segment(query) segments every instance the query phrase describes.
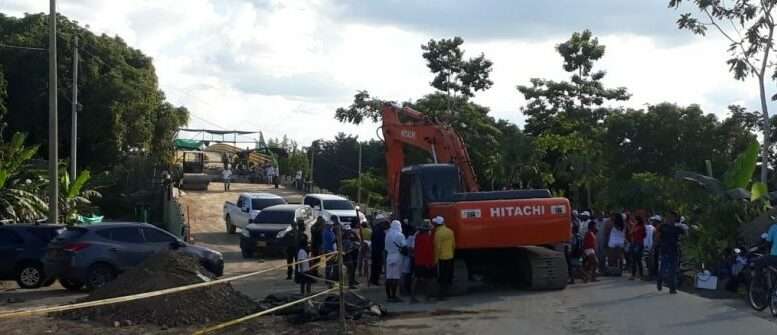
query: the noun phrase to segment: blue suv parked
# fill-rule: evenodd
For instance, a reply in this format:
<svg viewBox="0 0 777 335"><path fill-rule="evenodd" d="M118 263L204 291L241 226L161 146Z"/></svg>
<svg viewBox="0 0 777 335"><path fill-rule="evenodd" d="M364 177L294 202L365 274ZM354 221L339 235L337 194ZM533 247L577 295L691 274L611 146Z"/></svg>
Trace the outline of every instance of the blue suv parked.
<svg viewBox="0 0 777 335"><path fill-rule="evenodd" d="M64 229L62 225L32 224L9 224L0 226L0 280L15 280L21 288L35 288L49 284L54 280L47 280L47 276L44 271L43 259L46 254L48 243L58 234L58 230Z"/></svg>
<svg viewBox="0 0 777 335"><path fill-rule="evenodd" d="M65 288L71 290L78 290L85 285L90 290L100 287L112 280L120 273L143 262L148 256L167 250L176 250L196 257L204 268L218 276L223 275L223 255L217 251L185 242L165 231L152 225L143 223L101 223L99 224L68 227L50 242L45 263L45 269L52 276L56 276Z"/></svg>

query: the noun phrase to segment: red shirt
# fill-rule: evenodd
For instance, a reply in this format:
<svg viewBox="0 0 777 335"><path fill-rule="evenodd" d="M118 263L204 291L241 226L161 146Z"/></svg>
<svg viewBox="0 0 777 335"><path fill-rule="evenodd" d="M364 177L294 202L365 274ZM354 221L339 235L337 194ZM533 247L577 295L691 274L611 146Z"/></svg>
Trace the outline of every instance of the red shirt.
<svg viewBox="0 0 777 335"><path fill-rule="evenodd" d="M416 236L415 240L414 251L414 261L416 266L429 267L433 266L434 262L435 250L433 244L433 237L431 233L421 233L419 232Z"/></svg>
<svg viewBox="0 0 777 335"><path fill-rule="evenodd" d="M636 224L632 227L631 236L631 243L635 244L636 245L643 245L645 237L646 237L646 230L644 225Z"/></svg>
<svg viewBox="0 0 777 335"><path fill-rule="evenodd" d="M597 245L597 241L596 234L592 231L590 231L586 233L586 234L583 241L583 249L596 249Z"/></svg>

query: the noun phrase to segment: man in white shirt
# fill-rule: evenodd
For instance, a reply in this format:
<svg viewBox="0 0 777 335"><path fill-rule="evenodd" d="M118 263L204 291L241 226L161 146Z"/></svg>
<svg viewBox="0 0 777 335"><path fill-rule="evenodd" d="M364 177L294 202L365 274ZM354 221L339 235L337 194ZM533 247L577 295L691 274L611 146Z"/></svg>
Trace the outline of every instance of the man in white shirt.
<svg viewBox="0 0 777 335"><path fill-rule="evenodd" d="M658 270L658 253L655 249L655 233L658 227L664 219L660 215L656 214L651 217L650 218L647 225L645 226L646 230L646 236L644 242L645 251L646 249L649 253L648 260L648 273L649 277L653 278L657 274Z"/></svg>
<svg viewBox="0 0 777 335"><path fill-rule="evenodd" d="M232 173L230 164L227 164L226 168L222 171L223 182L224 184L224 190L225 192L230 190L230 186Z"/></svg>

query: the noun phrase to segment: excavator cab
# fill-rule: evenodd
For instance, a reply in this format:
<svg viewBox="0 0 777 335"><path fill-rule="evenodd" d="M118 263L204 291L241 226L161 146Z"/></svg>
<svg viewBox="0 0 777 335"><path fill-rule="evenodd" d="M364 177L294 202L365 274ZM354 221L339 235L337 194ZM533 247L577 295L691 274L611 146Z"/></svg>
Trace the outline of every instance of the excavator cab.
<svg viewBox="0 0 777 335"><path fill-rule="evenodd" d="M407 195L400 197L400 201L398 210L400 219L408 219L410 224L416 227L421 224L426 217L428 212L427 203L449 202L454 200L454 195L461 191L462 187L458 168L452 164L423 164L410 166L402 169L399 181L400 184L399 189L400 194Z"/></svg>

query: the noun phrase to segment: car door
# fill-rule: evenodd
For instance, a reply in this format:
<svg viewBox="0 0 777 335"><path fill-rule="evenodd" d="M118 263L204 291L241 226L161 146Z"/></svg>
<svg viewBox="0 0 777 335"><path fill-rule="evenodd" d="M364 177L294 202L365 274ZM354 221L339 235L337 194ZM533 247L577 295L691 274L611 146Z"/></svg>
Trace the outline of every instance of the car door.
<svg viewBox="0 0 777 335"><path fill-rule="evenodd" d="M20 235L11 229L0 227L0 275L3 278L11 278L8 276L13 276L16 260L20 254L24 251L24 240Z"/></svg>
<svg viewBox="0 0 777 335"><path fill-rule="evenodd" d="M233 224L238 227L243 228L248 224L248 219L250 215L250 206L251 202L249 198L242 196L240 196L238 200L237 207L238 212L235 218L233 218Z"/></svg>
<svg viewBox="0 0 777 335"><path fill-rule="evenodd" d="M99 233L102 237L107 237L111 242L106 245L108 254L104 256L110 259L113 263L121 269L124 269L138 265L147 257L153 253L153 249L144 245L144 239L139 227L117 227L103 230Z"/></svg>
<svg viewBox="0 0 777 335"><path fill-rule="evenodd" d="M145 241L145 244L148 248L153 249L152 253L157 253L169 250L173 248L173 242L177 242L177 238L170 234L160 229L148 227L145 227L141 229L143 233Z"/></svg>

